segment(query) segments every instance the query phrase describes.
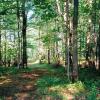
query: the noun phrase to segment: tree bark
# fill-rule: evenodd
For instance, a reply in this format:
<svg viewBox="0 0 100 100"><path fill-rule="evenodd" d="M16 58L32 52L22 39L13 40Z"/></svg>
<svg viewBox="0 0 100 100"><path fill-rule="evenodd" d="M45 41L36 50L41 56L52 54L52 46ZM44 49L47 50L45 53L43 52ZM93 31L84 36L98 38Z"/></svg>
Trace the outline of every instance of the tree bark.
<svg viewBox="0 0 100 100"><path fill-rule="evenodd" d="M50 64L50 49L48 47L48 64Z"/></svg>
<svg viewBox="0 0 100 100"><path fill-rule="evenodd" d="M99 32L97 44L98 46L98 63L99 73L100 71L100 20L99 22Z"/></svg>
<svg viewBox="0 0 100 100"><path fill-rule="evenodd" d="M1 28L0 28L0 66L2 65L2 50L1 50ZM0 26L1 27L1 26Z"/></svg>
<svg viewBox="0 0 100 100"><path fill-rule="evenodd" d="M69 36L70 32L69 25L69 0L65 0L64 5L64 18L65 30L64 28L65 32L65 64L67 71L68 80L70 80L70 56L69 53L70 52L69 48L70 50L69 45Z"/></svg>
<svg viewBox="0 0 100 100"><path fill-rule="evenodd" d="M19 0L17 0L17 22L18 34L18 68L20 68L21 62L21 46L20 33L20 13L19 4Z"/></svg>
<svg viewBox="0 0 100 100"><path fill-rule="evenodd" d="M22 15L23 21L22 32L23 46L23 58L22 56L23 60L22 58L23 62L22 60L23 64L23 68L25 65L27 68L27 44L26 35L27 21L27 17L26 10L25 6L26 0L21 0L23 1L22 4Z"/></svg>
<svg viewBox="0 0 100 100"><path fill-rule="evenodd" d="M5 34L4 35L5 39L4 48L4 63L5 67L7 67L6 63L7 65L7 55L6 57L7 53L6 50L7 52L7 47L6 49L7 45L7 40L6 31L5 29Z"/></svg>
<svg viewBox="0 0 100 100"><path fill-rule="evenodd" d="M73 82L77 80L78 78L78 51L77 48L78 50L77 46L77 41L78 43L77 38L78 35L77 34L78 20L78 0L74 0L74 10L73 23L73 69L72 80Z"/></svg>

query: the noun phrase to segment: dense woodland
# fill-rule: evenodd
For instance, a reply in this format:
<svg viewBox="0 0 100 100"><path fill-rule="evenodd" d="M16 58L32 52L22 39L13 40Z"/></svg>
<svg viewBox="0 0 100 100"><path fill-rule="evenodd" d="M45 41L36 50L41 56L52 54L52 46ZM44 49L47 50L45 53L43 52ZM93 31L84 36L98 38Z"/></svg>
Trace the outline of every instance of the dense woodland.
<svg viewBox="0 0 100 100"><path fill-rule="evenodd" d="M41 65L48 64L49 67L52 66L57 70L62 66L63 66L66 79L64 79L75 84L79 79L80 81L81 73L85 72L82 70L80 74L80 69L86 69L87 67L88 71L88 75L91 71L97 73L100 77L100 0L0 0L0 69L4 68L5 69L7 74L7 68L16 68L16 70L25 70L31 66L32 64L39 63L41 67ZM34 100L64 100L62 99L41 99L37 98L39 99L31 99ZM75 99L76 100L97 100L95 99ZM91 76L91 73L90 75L92 78L96 76L95 75ZM10 99L13 100L18 100L16 99ZM20 100L25 100L23 99L17 99ZM24 99L27 100L32 100L30 99ZM75 100L73 99L68 99L69 100ZM84 73L84 78L86 75ZM98 88L100 89L100 84ZM2 99L5 100L9 100L7 99ZM59 73L58 73L60 76L60 71ZM2 92L1 90L0 95Z"/></svg>

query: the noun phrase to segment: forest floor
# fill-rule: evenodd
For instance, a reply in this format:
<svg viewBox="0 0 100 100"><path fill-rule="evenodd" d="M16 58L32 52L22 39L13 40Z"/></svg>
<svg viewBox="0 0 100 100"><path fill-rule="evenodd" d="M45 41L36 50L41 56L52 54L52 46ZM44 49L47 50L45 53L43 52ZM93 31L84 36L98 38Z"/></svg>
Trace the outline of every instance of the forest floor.
<svg viewBox="0 0 100 100"><path fill-rule="evenodd" d="M100 100L100 76L96 71L89 68L83 68L85 69L80 68L80 78L79 76L80 81L73 83L69 83L67 79L66 72L63 67L55 68L54 66L45 64L39 65L40 64L35 64L25 69L18 69L14 67L10 68L8 68L0 67L0 100Z"/></svg>

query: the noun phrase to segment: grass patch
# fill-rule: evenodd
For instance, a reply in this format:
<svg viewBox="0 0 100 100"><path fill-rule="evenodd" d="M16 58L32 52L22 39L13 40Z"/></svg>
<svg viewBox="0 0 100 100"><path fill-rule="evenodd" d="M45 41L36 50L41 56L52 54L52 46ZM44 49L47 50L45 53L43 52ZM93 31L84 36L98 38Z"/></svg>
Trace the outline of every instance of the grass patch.
<svg viewBox="0 0 100 100"><path fill-rule="evenodd" d="M49 69L47 68L49 71L54 72L50 75L52 76L48 75L42 77L37 80L38 94L40 94L42 96L43 94L47 95L51 93L52 92L56 94L57 94L58 98L60 95L62 99L60 100L66 100L70 98L77 99L75 100L79 99L92 100L97 100L97 98L99 98L98 100L100 99L100 97L97 97L97 96L100 92L99 90L98 92L98 88L100 88L100 77L97 72L96 70L89 68L80 69L79 72L80 77L79 78L80 81L76 82L73 84L68 82L65 70L62 68L58 68L56 69L51 66L50 67ZM44 100L46 100L45 98ZM40 91L42 92L39 92Z"/></svg>
<svg viewBox="0 0 100 100"><path fill-rule="evenodd" d="M19 69L16 67L0 67L0 76L5 75L12 75L21 73L26 72L30 72L34 69L30 68L23 68L25 69L21 68Z"/></svg>

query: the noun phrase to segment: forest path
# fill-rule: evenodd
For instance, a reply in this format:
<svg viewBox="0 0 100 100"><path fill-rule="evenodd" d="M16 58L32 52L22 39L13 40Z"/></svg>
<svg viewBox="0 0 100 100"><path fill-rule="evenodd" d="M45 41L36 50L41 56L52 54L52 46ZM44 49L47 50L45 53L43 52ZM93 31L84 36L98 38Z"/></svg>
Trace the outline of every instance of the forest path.
<svg viewBox="0 0 100 100"><path fill-rule="evenodd" d="M59 68L54 68L48 65L42 64L44 65L39 65L39 67L36 63L36 65L31 65L29 69L27 69L20 71L20 69L10 69L8 68L9 70L4 71L4 75L1 75L0 78L0 100L63 100L59 98L59 95L58 97L56 92L55 96L56 94L56 97L51 98L53 97L51 95L53 95L55 94L51 94L49 95L51 96L45 96L46 94L47 88L47 87L51 87L52 85L56 85L56 83L59 84L59 80L58 80L59 78L58 77L62 76L60 72L64 72L62 70L64 69L59 70ZM47 94L48 95L48 92Z"/></svg>
<svg viewBox="0 0 100 100"><path fill-rule="evenodd" d="M36 83L36 82L40 77L50 74L50 72L49 72L45 69L38 69L40 68L36 69L38 68L34 69L30 72L24 72L13 75L5 75L0 77L0 98L1 96L0 100L38 100L36 99L35 98L36 92L35 92L37 88Z"/></svg>

